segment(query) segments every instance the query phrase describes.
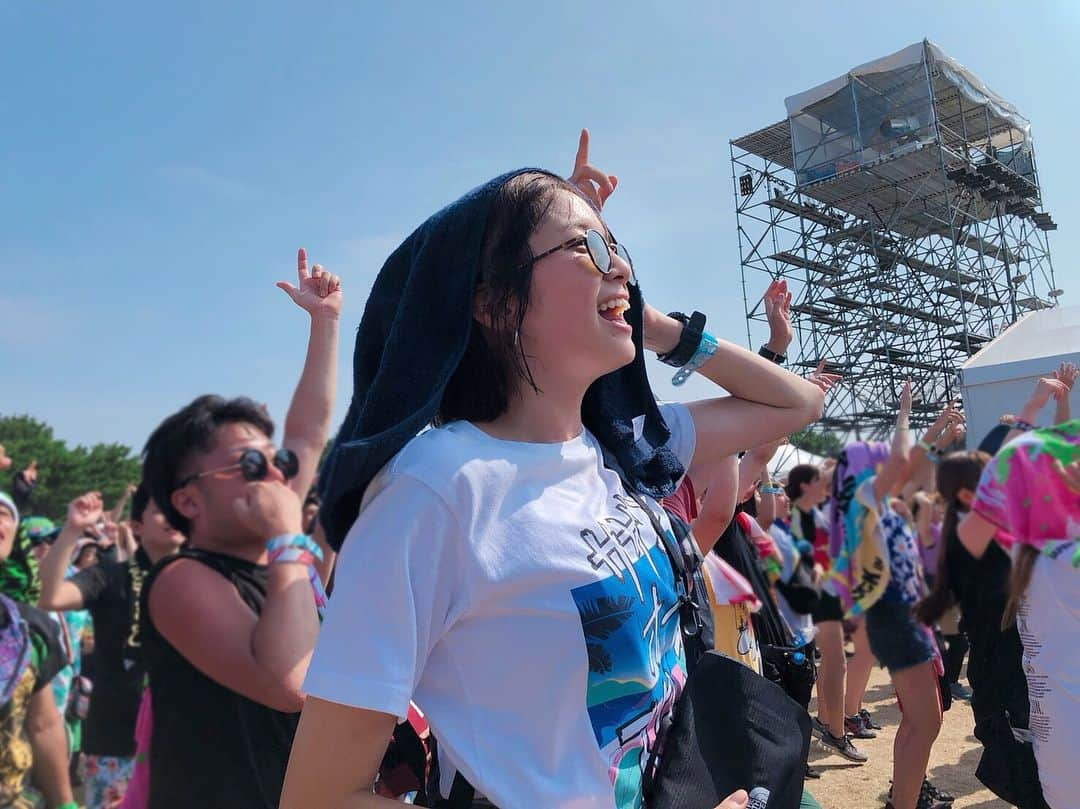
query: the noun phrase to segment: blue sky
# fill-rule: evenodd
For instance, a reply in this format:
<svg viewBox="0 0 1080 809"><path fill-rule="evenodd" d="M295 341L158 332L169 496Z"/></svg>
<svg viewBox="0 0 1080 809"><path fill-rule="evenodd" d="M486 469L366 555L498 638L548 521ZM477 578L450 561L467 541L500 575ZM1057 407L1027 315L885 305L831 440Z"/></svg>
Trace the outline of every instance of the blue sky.
<svg viewBox="0 0 1080 809"><path fill-rule="evenodd" d="M76 3L6 0L0 7L0 73L7 114L0 130L0 246L0 414L29 413L48 422L70 443L119 441L139 447L160 418L201 392L249 393L282 419L303 359L307 319L273 283L293 279L296 246L343 277L346 302L336 423L348 406L352 337L374 275L393 246L428 214L490 176L526 163L568 172L581 125L592 131L594 162L621 177L620 187L605 213L631 251L647 295L660 309L702 309L719 335L746 342L727 141L784 117L783 99L928 35L1032 119L1046 206L1061 226L1051 243L1064 304L1080 295L1075 267L1080 161L1077 156L1080 4L1066 2L1003 3L627 3L122 2ZM675 393L662 366L653 366L660 395L693 399L709 392L700 379Z"/></svg>

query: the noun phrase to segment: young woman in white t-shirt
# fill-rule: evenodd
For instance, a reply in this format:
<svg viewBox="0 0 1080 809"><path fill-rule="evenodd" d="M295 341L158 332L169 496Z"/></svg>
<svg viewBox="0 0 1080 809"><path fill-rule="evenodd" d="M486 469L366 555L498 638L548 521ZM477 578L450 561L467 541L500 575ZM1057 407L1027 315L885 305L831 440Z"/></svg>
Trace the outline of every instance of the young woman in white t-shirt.
<svg viewBox="0 0 1080 809"><path fill-rule="evenodd" d="M305 685L307 696L280 804L287 809L395 806L372 793L372 783L395 724L412 700L421 707L438 739L444 795L456 770L496 807L632 809L641 805L641 774L659 719L674 703L686 677L671 568L650 521L603 462L598 440L582 425L582 401L592 382L634 361L636 351L624 313L634 278L627 252L614 239L597 210L615 185L580 157L573 184L543 173L518 174L500 189L491 211L478 267L473 339L441 400L436 427L415 437L374 477L339 559L334 592ZM820 417L824 396L817 387L750 352L723 341L698 371L732 395L661 410L672 434L668 446L686 467L708 480L710 462L792 432ZM644 345L661 354L675 349L683 323L644 307ZM744 807L749 798L741 790L720 804L725 809Z"/></svg>

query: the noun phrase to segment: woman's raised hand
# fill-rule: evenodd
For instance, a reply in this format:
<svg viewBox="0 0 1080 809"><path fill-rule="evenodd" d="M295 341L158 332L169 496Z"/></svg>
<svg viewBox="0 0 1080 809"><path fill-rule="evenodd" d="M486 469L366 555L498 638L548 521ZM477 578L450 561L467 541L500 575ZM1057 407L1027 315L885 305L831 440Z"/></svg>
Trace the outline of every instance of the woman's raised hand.
<svg viewBox="0 0 1080 809"><path fill-rule="evenodd" d="M1062 396L1068 396L1069 388L1065 382L1057 378L1039 378L1029 400L1028 405L1035 407L1036 411L1041 410L1052 398L1056 399Z"/></svg>
<svg viewBox="0 0 1080 809"><path fill-rule="evenodd" d="M569 178L569 182L578 187L587 198L596 206L597 210L602 210L604 204L614 191L618 183L616 175L609 175L590 164L588 160L589 142L589 134L587 129L582 129L579 139L579 143L572 174Z"/></svg>
<svg viewBox="0 0 1080 809"><path fill-rule="evenodd" d="M842 379L842 375L825 372L826 360L822 359L819 363L815 370L805 378L824 392L827 393Z"/></svg>
<svg viewBox="0 0 1080 809"><path fill-rule="evenodd" d="M910 415L912 411L913 399L911 380L909 379L904 382L899 395L899 411L900 415L905 417Z"/></svg>
<svg viewBox="0 0 1080 809"><path fill-rule="evenodd" d="M770 338L765 347L778 354L785 354L794 337L790 311L792 296L788 289L786 280L776 279L771 282L763 297L763 303L770 330Z"/></svg>
<svg viewBox="0 0 1080 809"><path fill-rule="evenodd" d="M1078 369L1076 365L1070 362L1062 362L1058 369L1053 372L1053 378L1064 385L1067 390L1057 392L1054 397L1059 399L1062 395L1067 396L1074 384L1078 374Z"/></svg>

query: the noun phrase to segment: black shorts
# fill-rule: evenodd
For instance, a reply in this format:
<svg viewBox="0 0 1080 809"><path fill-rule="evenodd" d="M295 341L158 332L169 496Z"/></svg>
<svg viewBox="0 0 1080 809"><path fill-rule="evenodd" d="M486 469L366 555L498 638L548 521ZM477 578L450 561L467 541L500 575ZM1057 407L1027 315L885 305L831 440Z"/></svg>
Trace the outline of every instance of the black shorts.
<svg viewBox="0 0 1080 809"><path fill-rule="evenodd" d="M843 621L844 617L844 612L842 604L839 598L823 591L820 599L811 612L811 616L815 624L830 621Z"/></svg>
<svg viewBox="0 0 1080 809"><path fill-rule="evenodd" d="M913 614L911 605L900 603L887 603L879 601L866 612L866 629L871 650L879 662L892 673L916 666L932 660L935 655L935 642L926 627L918 623Z"/></svg>

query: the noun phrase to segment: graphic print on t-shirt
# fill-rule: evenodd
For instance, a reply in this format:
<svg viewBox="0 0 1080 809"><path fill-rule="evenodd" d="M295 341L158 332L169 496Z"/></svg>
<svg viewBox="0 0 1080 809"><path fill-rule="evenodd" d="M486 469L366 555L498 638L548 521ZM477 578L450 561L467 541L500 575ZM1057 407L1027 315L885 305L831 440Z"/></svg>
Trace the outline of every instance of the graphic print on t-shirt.
<svg viewBox="0 0 1080 809"><path fill-rule="evenodd" d="M685 681L685 663L680 632L677 600L670 564L639 506L628 498L616 496L618 514L579 532L588 550L588 560L597 572L610 572L606 578L571 590L580 615L589 664L586 704L596 740L607 763L617 809L640 808L642 771L656 737L656 724L671 708Z"/></svg>

